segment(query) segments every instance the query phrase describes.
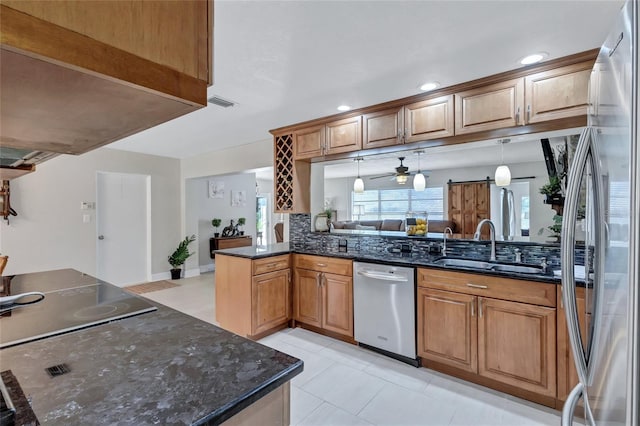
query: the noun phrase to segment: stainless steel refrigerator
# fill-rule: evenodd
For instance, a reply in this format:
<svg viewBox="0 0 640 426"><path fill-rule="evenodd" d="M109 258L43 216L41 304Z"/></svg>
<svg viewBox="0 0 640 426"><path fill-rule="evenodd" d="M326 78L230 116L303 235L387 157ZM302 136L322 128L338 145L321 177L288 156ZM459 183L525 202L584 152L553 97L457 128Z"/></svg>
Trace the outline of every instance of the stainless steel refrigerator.
<svg viewBox="0 0 640 426"><path fill-rule="evenodd" d="M638 193L640 178L638 147L638 2L628 0L601 49L592 73L588 125L582 133L573 157L567 183L562 238L562 265L563 297L573 355L580 383L571 391L563 410L562 425L572 425L575 419L573 414L580 413L587 425L639 425L640 384L639 367L639 277L640 197ZM584 341L580 333L576 301L576 283L574 271L577 243L587 253L584 257L587 276L584 284L587 303L584 321L587 325Z"/></svg>

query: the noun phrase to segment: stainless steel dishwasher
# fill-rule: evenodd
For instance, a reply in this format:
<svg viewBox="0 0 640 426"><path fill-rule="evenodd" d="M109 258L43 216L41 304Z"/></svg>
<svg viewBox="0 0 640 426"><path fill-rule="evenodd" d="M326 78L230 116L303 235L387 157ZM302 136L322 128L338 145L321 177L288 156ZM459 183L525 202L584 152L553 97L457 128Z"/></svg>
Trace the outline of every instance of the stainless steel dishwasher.
<svg viewBox="0 0 640 426"><path fill-rule="evenodd" d="M415 289L414 268L399 267L360 262L354 262L354 338L361 345L378 351L413 365L417 365L416 353L415 310Z"/></svg>

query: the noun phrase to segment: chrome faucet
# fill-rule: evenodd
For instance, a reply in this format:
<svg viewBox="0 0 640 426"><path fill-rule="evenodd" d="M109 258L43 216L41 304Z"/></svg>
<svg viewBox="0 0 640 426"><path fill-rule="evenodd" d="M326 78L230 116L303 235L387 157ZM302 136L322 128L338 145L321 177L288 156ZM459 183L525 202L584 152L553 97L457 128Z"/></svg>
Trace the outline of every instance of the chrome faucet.
<svg viewBox="0 0 640 426"><path fill-rule="evenodd" d="M446 227L444 230L443 235L443 243L441 251L442 256L446 256L447 255L446 251L447 249L447 234L448 232L451 236L452 237L453 236L453 232L451 228L450 227Z"/></svg>
<svg viewBox="0 0 640 426"><path fill-rule="evenodd" d="M476 231L474 235L474 241L480 241L481 229L485 223L489 223L490 230L491 250L490 261L496 261L496 255L495 232L495 227L493 223L490 219L484 219L478 223Z"/></svg>

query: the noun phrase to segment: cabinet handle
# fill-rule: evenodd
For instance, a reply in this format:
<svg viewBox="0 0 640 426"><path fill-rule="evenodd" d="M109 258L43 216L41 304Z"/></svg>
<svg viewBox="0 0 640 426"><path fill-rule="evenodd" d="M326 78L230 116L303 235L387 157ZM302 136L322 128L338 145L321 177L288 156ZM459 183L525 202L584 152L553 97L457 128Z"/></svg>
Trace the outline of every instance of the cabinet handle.
<svg viewBox="0 0 640 426"><path fill-rule="evenodd" d="M527 118L527 124L528 124L531 118L531 105L529 105L531 104L527 105L527 112L526 110Z"/></svg>
<svg viewBox="0 0 640 426"><path fill-rule="evenodd" d="M316 281L317 287L320 287L321 286L320 282L320 278L321 274L319 271L316 275Z"/></svg>
<svg viewBox="0 0 640 426"><path fill-rule="evenodd" d="M488 289L488 286L484 285L481 285L470 283L465 284L469 287L473 288L482 289Z"/></svg>
<svg viewBox="0 0 640 426"><path fill-rule="evenodd" d="M479 317L482 318L483 316L483 299L478 299L479 313Z"/></svg>
<svg viewBox="0 0 640 426"><path fill-rule="evenodd" d="M325 286L326 284L326 276L323 272L321 275L321 286Z"/></svg>
<svg viewBox="0 0 640 426"><path fill-rule="evenodd" d="M474 317L475 315L475 301L476 300L472 301L471 306L471 317Z"/></svg>
<svg viewBox="0 0 640 426"><path fill-rule="evenodd" d="M520 108L519 105L516 109L515 120L516 125L519 125L520 123Z"/></svg>
<svg viewBox="0 0 640 426"><path fill-rule="evenodd" d="M327 265L328 264L321 263L317 263L316 266L321 267L326 267Z"/></svg>
<svg viewBox="0 0 640 426"><path fill-rule="evenodd" d="M267 264L266 267L269 268L273 268L277 266L279 264L275 263L269 263L271 264Z"/></svg>

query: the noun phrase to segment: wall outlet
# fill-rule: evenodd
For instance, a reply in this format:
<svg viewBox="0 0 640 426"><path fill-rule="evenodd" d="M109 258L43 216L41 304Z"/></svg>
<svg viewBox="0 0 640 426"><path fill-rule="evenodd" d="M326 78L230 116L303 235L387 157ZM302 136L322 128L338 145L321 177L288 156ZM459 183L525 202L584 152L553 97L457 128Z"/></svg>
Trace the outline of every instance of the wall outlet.
<svg viewBox="0 0 640 426"><path fill-rule="evenodd" d="M87 214L84 214L83 217L83 223L90 223L91 221L91 215Z"/></svg>

